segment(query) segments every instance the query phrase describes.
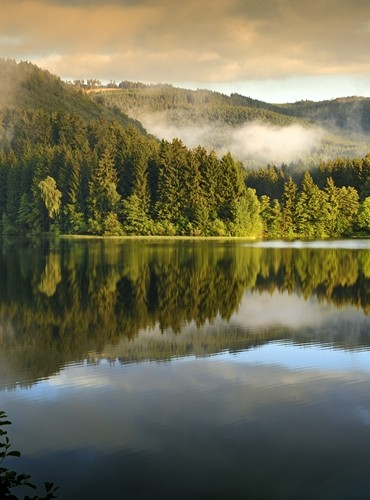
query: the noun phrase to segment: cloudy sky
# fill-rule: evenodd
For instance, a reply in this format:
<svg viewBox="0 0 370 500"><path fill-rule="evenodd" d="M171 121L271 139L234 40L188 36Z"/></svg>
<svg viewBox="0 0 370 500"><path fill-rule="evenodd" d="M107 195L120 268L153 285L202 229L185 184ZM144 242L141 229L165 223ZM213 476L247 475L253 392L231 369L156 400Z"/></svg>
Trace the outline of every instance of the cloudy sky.
<svg viewBox="0 0 370 500"><path fill-rule="evenodd" d="M105 81L137 80L149 82L166 82L193 88L210 88L228 93L235 92L272 102L293 101L306 98L317 100L348 95L370 96L370 2L366 0L179 0L0 0L0 57L31 61L66 79L80 79L95 78Z"/></svg>

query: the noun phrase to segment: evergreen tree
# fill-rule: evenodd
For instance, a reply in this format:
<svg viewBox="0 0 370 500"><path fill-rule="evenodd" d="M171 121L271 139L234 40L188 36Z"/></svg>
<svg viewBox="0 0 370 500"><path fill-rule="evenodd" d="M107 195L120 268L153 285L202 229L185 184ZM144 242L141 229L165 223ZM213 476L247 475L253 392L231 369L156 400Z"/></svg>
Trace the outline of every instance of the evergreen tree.
<svg viewBox="0 0 370 500"><path fill-rule="evenodd" d="M358 222L359 228L369 234L370 230L370 196L365 198L363 202L360 205L358 213Z"/></svg>
<svg viewBox="0 0 370 500"><path fill-rule="evenodd" d="M313 181L312 177L307 170L304 174L300 193L299 193L296 205L296 226L298 234L302 237L306 238L325 237L325 222L327 214L326 200L326 196L325 192L321 191Z"/></svg>
<svg viewBox="0 0 370 500"><path fill-rule="evenodd" d="M338 227L338 231L340 235L351 236L356 228L357 222L357 216L359 208L359 197L357 192L355 188L350 186L340 188L339 193L339 210L337 222Z"/></svg>
<svg viewBox="0 0 370 500"><path fill-rule="evenodd" d="M326 194L327 210L327 215L325 223L327 235L331 237L336 237L340 236L340 228L338 224L338 219L340 208L340 204L339 193L340 189L336 187L333 179L330 176L327 180L325 190Z"/></svg>
<svg viewBox="0 0 370 500"><path fill-rule="evenodd" d="M106 149L98 162L98 165L92 173L89 184L89 212L90 216L89 223L89 231L100 233L104 231L104 222L108 214L118 214L120 207L120 196L117 191L117 176L112 155L109 149ZM112 219L112 215L110 215L109 219Z"/></svg>
<svg viewBox="0 0 370 500"><path fill-rule="evenodd" d="M290 176L289 179L284 185L283 199L282 218L282 232L283 236L287 238L291 238L295 236L296 232L295 225L295 216L297 196L297 191L298 189L296 184Z"/></svg>
<svg viewBox="0 0 370 500"><path fill-rule="evenodd" d="M229 152L221 158L220 176L218 178L217 189L215 196L218 202L218 217L225 222L233 221L235 204L245 195L246 189L244 181L245 173L240 163L233 158Z"/></svg>
<svg viewBox="0 0 370 500"><path fill-rule="evenodd" d="M123 225L125 233L135 235L148 235L152 234L153 228L153 222L149 218L144 206L140 198L135 194L133 194L127 198L123 202L123 207L122 211Z"/></svg>
<svg viewBox="0 0 370 500"><path fill-rule="evenodd" d="M247 188L245 195L234 202L233 219L232 223L230 225L231 231L231 235L236 236L241 236L256 237L262 234L262 223L260 215L260 205L254 189Z"/></svg>
<svg viewBox="0 0 370 500"><path fill-rule="evenodd" d="M178 196L181 190L179 171L184 168L187 161L187 149L179 139L174 139L171 144L162 141L159 154L158 175L158 190L156 208L156 216L160 222L171 223L176 223L180 220L181 214L181 210L180 201Z"/></svg>

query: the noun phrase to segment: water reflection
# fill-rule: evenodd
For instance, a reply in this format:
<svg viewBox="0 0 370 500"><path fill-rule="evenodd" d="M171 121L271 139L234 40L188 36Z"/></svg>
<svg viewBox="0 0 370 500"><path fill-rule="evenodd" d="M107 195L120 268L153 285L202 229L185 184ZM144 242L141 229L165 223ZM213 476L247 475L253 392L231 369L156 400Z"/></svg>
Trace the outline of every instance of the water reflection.
<svg viewBox="0 0 370 500"><path fill-rule="evenodd" d="M187 242L167 243L133 240L125 242L95 240L91 241L64 241L52 245L46 242L43 246L3 245L0 263L0 304L1 386L13 387L17 384L28 384L56 373L66 364L81 360L118 359L122 362L169 359L190 354L203 355L229 350L236 351L278 339L290 338L298 342L321 342L348 348L367 348L370 344L370 334L368 313L370 305L370 249L360 242L357 249L329 248L264 248L239 244Z"/></svg>
<svg viewBox="0 0 370 500"><path fill-rule="evenodd" d="M0 260L0 372L1 404L12 420L15 431L13 445L23 451L20 468L32 474L38 484L49 478L61 486L60 498L71 500L111 498L136 499L240 498L263 499L369 499L370 425L370 250L364 242L353 248L292 247L274 248L217 242L97 241L68 241L40 246L3 245Z"/></svg>
<svg viewBox="0 0 370 500"><path fill-rule="evenodd" d="M39 383L30 390L22 390L16 399L12 393L4 393L3 402L12 416L27 459L22 463L36 478L51 477L62 486L61 498L71 500L89 498L242 498L320 498L368 498L370 487L367 468L370 457L370 372L354 362L355 370L348 363L340 368L343 358L351 355L329 350L323 364L316 360L317 349L291 345L288 353L278 342L272 347L267 345L232 356L226 353L201 359L187 357L172 363L110 364L104 361L95 366L87 364L69 367L59 375ZM358 359L360 351L351 354Z"/></svg>

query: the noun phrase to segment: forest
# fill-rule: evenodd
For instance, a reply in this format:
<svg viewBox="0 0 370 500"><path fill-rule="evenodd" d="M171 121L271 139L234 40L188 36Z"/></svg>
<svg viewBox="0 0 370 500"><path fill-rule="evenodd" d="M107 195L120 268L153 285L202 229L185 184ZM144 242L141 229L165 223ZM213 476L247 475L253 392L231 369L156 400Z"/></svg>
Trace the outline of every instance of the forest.
<svg viewBox="0 0 370 500"><path fill-rule="evenodd" d="M0 155L0 213L3 234L55 233L113 235L206 235L255 236L260 233L259 203L254 191L246 187L244 180L245 175L242 165L229 154L221 158L201 147L189 151L178 138L168 143L143 135L134 127L123 128L117 121L108 123L102 119L87 123L75 115L60 112L49 115L41 111L20 112L6 109L2 114L3 136L11 136Z"/></svg>
<svg viewBox="0 0 370 500"><path fill-rule="evenodd" d="M76 115L63 112L25 111L5 107L1 112L2 148L0 152L0 206L1 228L4 235L41 233L106 235L227 236L281 238L333 238L366 235L370 230L370 156L357 159L343 158L321 163L311 171L292 170L285 166L269 166L247 171L230 153L220 157L200 146L190 150L178 139L161 142L131 126L124 127L116 121L108 122L102 119L87 122Z"/></svg>
<svg viewBox="0 0 370 500"><path fill-rule="evenodd" d="M4 235L65 234L119 236L131 235L248 237L253 238L331 238L365 236L370 232L370 156L356 158L344 156L310 165L262 165L258 168L247 168L230 153L219 155L201 145L190 149L180 139L160 140L146 132L139 122L130 118L118 108L107 107L99 95L92 99L85 92L30 64L0 60L0 80L2 91L0 98L0 232ZM149 103L164 101L166 106L175 109L178 101L201 111L203 104L219 116L228 112L264 113L267 120L294 119L277 113L277 107L235 95L229 97L206 91L174 92L171 86L142 87L137 84L133 90L126 81L120 92L152 92ZM325 117L326 103L320 112ZM298 109L304 109L302 102Z"/></svg>

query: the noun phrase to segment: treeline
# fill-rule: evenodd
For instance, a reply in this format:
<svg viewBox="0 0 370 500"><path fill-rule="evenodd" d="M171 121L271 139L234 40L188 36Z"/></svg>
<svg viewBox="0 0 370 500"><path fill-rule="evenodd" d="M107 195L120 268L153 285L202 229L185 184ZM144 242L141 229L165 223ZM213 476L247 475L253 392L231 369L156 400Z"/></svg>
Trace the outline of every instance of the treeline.
<svg viewBox="0 0 370 500"><path fill-rule="evenodd" d="M261 214L264 236L271 238L302 238L313 239L347 237L359 235L368 235L370 231L370 154L362 159L352 159L342 158L322 163L311 171L292 171L285 164L280 167L271 166L257 170L249 170L246 177L247 184L256 191L260 202Z"/></svg>
<svg viewBox="0 0 370 500"><path fill-rule="evenodd" d="M4 234L24 234L46 232L74 234L121 235L195 235L254 236L262 233L258 199L253 191L245 186L245 170L229 153L221 158L201 147L190 150L179 140L157 142L154 138L142 134L134 127L124 128L117 122L108 123L102 120L88 122L73 114L61 112L47 113L43 111L20 111L5 108L0 115L0 135L2 147L0 153L0 211L1 229Z"/></svg>

